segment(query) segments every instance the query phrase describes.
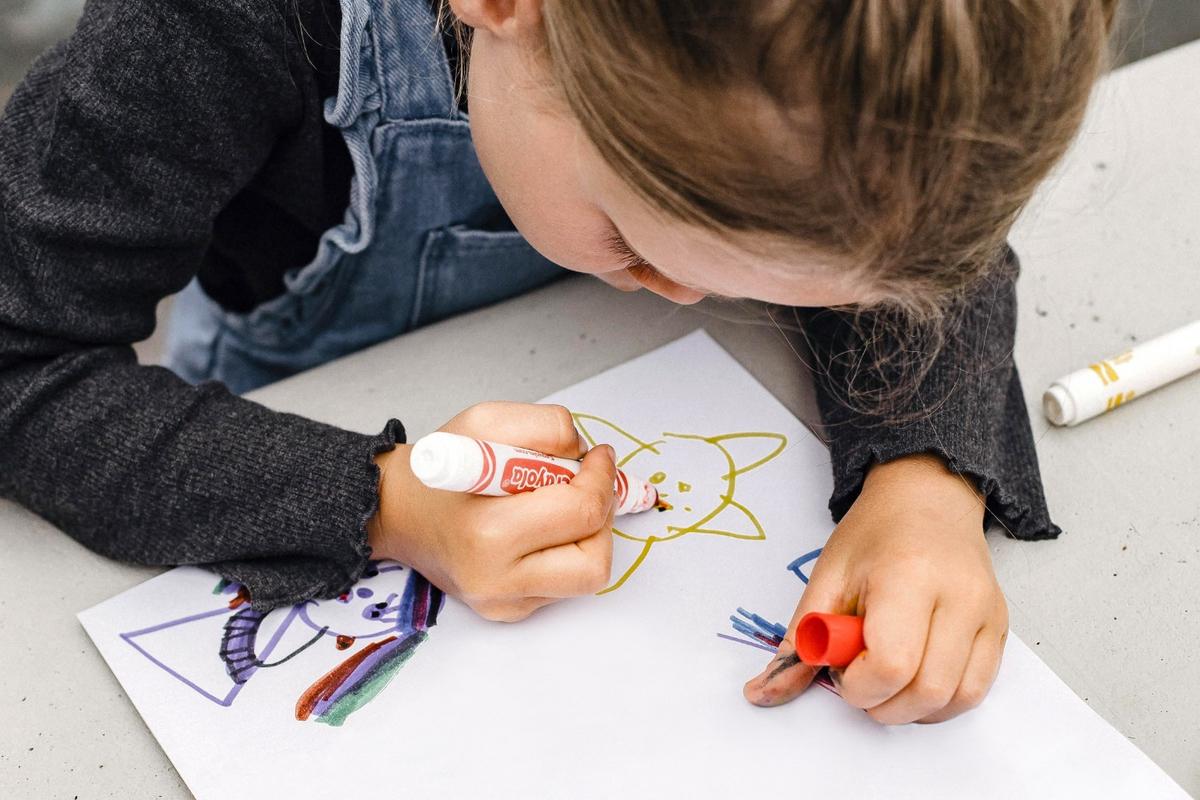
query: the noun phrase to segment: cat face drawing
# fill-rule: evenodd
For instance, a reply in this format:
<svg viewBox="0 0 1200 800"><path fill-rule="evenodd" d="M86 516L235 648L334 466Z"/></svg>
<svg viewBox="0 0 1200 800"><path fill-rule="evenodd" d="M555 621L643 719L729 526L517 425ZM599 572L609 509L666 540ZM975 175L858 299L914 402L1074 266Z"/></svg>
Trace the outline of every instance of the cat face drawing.
<svg viewBox="0 0 1200 800"><path fill-rule="evenodd" d="M332 600L308 602L297 607L299 619L313 630L335 638L372 639L403 629L402 610L406 601L405 590L408 584L396 585L403 567L394 563L379 563L369 568L351 590Z"/></svg>
<svg viewBox="0 0 1200 800"><path fill-rule="evenodd" d="M617 466L653 483L670 508L659 512L646 512L630 523L619 517L614 524L614 536L641 546L614 549L614 581L598 594L613 592L626 583L647 559L652 549L690 535L720 536L733 540L765 540L764 530L752 511L736 499L738 488L748 474L775 459L787 447L787 439L783 434L763 432L735 432L709 436L697 434L664 432L653 439L643 440L612 422L590 414L575 413L575 424L590 445L606 442L616 449Z"/></svg>

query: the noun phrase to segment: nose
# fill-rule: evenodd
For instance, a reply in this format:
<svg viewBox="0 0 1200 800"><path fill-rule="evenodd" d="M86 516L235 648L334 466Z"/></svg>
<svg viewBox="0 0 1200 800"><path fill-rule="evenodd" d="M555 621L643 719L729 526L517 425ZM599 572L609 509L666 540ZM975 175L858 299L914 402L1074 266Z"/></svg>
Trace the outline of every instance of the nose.
<svg viewBox="0 0 1200 800"><path fill-rule="evenodd" d="M667 281L662 285L656 285L648 288L656 294L674 303L682 305L692 305L697 303L707 295L697 290Z"/></svg>

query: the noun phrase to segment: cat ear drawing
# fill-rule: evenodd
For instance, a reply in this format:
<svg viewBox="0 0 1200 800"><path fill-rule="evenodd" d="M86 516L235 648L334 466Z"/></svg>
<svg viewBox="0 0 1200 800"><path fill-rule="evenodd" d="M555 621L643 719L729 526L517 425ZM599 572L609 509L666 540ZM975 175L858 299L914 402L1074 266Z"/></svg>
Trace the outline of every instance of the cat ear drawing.
<svg viewBox="0 0 1200 800"><path fill-rule="evenodd" d="M726 484L719 503L707 514L685 528L679 529L679 533L704 533L746 540L766 539L763 528L753 513L735 499L737 478L771 461L783 451L787 444L787 438L781 434L764 432L738 432L709 437L684 434L664 433L667 438L691 439L706 442L717 448L724 456L728 470L722 477Z"/></svg>
<svg viewBox="0 0 1200 800"><path fill-rule="evenodd" d="M644 441L612 422L590 414L576 413L573 416L576 426L591 447L601 442L612 445L616 454L617 465L621 466L639 452L648 451L659 454L657 447L662 441Z"/></svg>
<svg viewBox="0 0 1200 800"><path fill-rule="evenodd" d="M781 434L766 432L736 432L710 437L705 440L719 447L727 454L733 467L732 476L741 475L762 466L780 455L787 446L787 437Z"/></svg>

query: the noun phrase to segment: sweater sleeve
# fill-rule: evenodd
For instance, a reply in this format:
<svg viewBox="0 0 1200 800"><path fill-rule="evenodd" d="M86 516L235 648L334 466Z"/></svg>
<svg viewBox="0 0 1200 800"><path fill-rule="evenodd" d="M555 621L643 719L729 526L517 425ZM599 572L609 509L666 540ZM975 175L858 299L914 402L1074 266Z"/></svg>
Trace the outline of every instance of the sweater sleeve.
<svg viewBox="0 0 1200 800"><path fill-rule="evenodd" d="M267 409L213 384L191 387L163 368L137 365L131 345L153 331L157 301L183 287L199 268L216 214L262 167L277 139L297 123L301 103L289 70L298 48L290 38L281 5L195 0L91 0L75 35L42 58L18 89L0 119L0 495L15 499L102 555L150 565L207 564L246 586L260 609L341 592L359 576L369 556L365 526L376 508L378 476L372 457L404 437L394 420L378 437L361 435Z"/></svg>
<svg viewBox="0 0 1200 800"><path fill-rule="evenodd" d="M912 454L933 452L945 460L952 471L968 477L986 498L985 526L993 521L1018 540L1055 538L1061 530L1049 519L1031 429L1018 374L1012 357L1016 319L1015 281L1020 268L1015 253L1008 248L997 267L975 285L947 316L935 338L942 346L936 358L915 373L903 374L904 351L912 345L880 325L878 339L870 319L852 323L846 316L826 309L808 316L805 327L817 367L817 397L832 454L834 489L828 506L838 522L859 495L869 466ZM871 410L871 398L879 399L889 383L900 392L887 411ZM886 360L880 369L864 368L883 353L901 355L889 366ZM866 346L863 330L871 329L871 345Z"/></svg>

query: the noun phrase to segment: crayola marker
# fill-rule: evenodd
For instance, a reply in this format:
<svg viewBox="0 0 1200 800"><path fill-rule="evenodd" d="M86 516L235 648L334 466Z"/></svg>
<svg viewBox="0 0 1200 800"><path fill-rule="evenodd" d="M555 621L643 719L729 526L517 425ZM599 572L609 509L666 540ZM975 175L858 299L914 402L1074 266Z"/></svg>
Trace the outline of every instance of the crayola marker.
<svg viewBox="0 0 1200 800"><path fill-rule="evenodd" d="M555 484L569 482L581 468L581 461L556 457L520 447L487 441L445 432L436 432L423 437L415 443L410 455L411 470L429 488L494 496L520 493ZM617 500L616 515L642 512L657 507L667 509L653 484L618 469L614 489Z"/></svg>
<svg viewBox="0 0 1200 800"><path fill-rule="evenodd" d="M1200 368L1200 321L1196 321L1107 359L1103 359L1055 381L1045 392L1043 398L1044 413L1051 423L1061 426L1074 426L1109 411Z"/></svg>

